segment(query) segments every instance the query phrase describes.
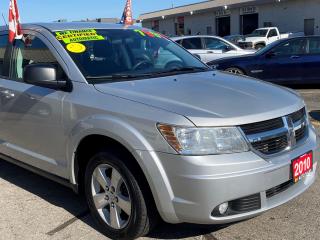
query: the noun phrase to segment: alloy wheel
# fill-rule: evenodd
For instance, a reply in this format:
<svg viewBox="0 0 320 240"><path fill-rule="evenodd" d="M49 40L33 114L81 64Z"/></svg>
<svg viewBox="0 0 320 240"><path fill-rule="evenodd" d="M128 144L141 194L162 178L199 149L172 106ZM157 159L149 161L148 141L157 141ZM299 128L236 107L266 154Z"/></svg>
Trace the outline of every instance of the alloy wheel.
<svg viewBox="0 0 320 240"><path fill-rule="evenodd" d="M107 225L112 228L118 230L125 228L128 224L130 220L131 215L132 203L128 187L122 175L113 167L107 164L102 164L97 166L93 172L91 183L92 191L92 195L94 204L100 216Z"/></svg>

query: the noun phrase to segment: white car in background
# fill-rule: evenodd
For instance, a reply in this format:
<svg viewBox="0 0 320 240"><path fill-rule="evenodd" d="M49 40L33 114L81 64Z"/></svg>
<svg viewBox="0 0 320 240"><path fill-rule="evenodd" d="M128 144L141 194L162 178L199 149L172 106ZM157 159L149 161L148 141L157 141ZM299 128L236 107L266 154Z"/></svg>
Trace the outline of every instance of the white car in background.
<svg viewBox="0 0 320 240"><path fill-rule="evenodd" d="M276 27L270 27L266 28L260 28L255 30L250 34L246 36L245 40L241 40L238 42L239 46L245 49L249 48L258 50L278 40L287 38L304 36L304 33L302 32L293 33L293 32L281 34L278 28Z"/></svg>
<svg viewBox="0 0 320 240"><path fill-rule="evenodd" d="M199 56L203 62L207 63L211 61L223 58L244 55L253 54L256 50L246 50L242 49L234 44L222 38L216 36L199 35L195 36L191 36L175 37L171 39L181 45L190 52L195 55Z"/></svg>

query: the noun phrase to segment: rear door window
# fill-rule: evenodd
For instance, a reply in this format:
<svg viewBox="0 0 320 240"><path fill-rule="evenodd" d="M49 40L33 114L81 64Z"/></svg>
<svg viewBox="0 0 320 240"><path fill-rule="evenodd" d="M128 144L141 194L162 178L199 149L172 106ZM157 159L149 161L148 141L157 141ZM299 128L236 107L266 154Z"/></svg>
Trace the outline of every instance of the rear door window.
<svg viewBox="0 0 320 240"><path fill-rule="evenodd" d="M309 53L312 54L320 54L320 38L310 38L309 41Z"/></svg>
<svg viewBox="0 0 320 240"><path fill-rule="evenodd" d="M188 39L183 39L182 44L183 47L190 50L195 49L202 49L202 43L201 38L186 38Z"/></svg>

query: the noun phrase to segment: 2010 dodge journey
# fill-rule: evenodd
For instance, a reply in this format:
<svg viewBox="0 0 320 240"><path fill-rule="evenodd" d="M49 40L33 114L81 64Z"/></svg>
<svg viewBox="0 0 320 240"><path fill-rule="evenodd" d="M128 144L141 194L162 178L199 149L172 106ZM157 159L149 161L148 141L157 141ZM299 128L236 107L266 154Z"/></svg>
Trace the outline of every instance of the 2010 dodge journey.
<svg viewBox="0 0 320 240"><path fill-rule="evenodd" d="M318 157L316 132L309 122L304 102L295 92L260 81L212 70L191 54L159 33L136 27L89 23L30 24L23 26L23 38L11 44L7 44L8 32L2 27L0 38L0 120L1 158L29 169L71 187L77 191L83 190L93 217L105 235L114 239L131 239L147 234L155 224L158 217L169 223L221 224L249 218L287 202L305 191L315 180Z"/></svg>

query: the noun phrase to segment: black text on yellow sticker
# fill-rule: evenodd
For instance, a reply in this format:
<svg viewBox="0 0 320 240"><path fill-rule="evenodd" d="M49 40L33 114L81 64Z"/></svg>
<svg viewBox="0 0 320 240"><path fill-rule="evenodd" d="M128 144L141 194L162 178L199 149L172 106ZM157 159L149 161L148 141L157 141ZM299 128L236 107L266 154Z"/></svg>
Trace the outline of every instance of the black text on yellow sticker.
<svg viewBox="0 0 320 240"><path fill-rule="evenodd" d="M89 29L85 30L72 30L56 32L56 36L57 40L62 41L66 44L73 43L88 41L94 41L101 40L105 40L105 38L97 33L96 30L92 29Z"/></svg>

